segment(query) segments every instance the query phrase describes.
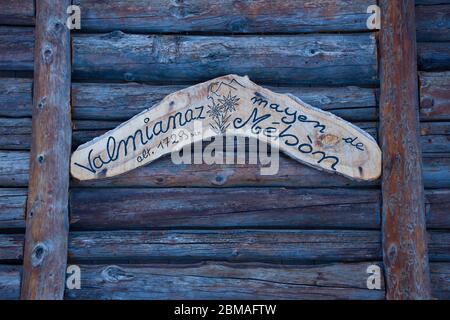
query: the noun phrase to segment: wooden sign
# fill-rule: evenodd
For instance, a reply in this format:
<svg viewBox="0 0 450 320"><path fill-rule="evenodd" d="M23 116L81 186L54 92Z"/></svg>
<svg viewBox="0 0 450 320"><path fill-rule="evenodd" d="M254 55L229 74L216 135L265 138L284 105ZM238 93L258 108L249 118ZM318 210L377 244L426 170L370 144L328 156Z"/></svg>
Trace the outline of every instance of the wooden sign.
<svg viewBox="0 0 450 320"><path fill-rule="evenodd" d="M86 180L119 175L149 163L186 145L216 136L226 134L265 137L277 142L277 148L291 157L307 165L358 180L373 180L379 178L381 171L381 152L375 140L364 131L330 113L312 107L293 96L274 93L253 83L246 77L228 75L170 94L155 106L142 112L113 130L79 147L73 154L71 160L71 175L80 180Z"/></svg>

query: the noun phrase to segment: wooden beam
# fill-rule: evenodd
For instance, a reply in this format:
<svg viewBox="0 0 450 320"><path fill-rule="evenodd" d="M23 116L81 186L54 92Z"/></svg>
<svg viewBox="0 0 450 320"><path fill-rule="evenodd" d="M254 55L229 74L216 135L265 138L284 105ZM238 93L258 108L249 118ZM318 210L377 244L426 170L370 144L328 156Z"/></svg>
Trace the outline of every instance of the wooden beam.
<svg viewBox="0 0 450 320"><path fill-rule="evenodd" d="M43 0L37 2L36 23L35 61L32 132L32 143L30 159L30 175L27 208L24 264L21 299L63 299L67 255L68 217L69 162L71 147L70 92L71 75L70 32L65 24L66 9L70 4L70 0Z"/></svg>
<svg viewBox="0 0 450 320"><path fill-rule="evenodd" d="M414 0L380 0L381 14L380 48L381 58L380 132L383 155L383 164L382 192L383 198L382 221L383 254L386 276L387 299L427 299L431 298L426 233L424 198L422 175L422 161L420 145L416 40Z"/></svg>

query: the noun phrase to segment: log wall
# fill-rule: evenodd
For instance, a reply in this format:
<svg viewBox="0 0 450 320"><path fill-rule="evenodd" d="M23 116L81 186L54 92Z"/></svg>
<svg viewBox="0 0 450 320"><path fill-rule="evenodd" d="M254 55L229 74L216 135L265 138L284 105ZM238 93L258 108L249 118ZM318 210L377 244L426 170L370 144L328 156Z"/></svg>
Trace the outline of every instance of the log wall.
<svg viewBox="0 0 450 320"><path fill-rule="evenodd" d="M279 175L260 177L258 165L173 165L168 157L119 177L91 182L71 181L69 208L70 215L69 262L82 266L82 290L66 290L67 299L244 298L279 299L385 299L385 289L372 291L365 286L367 266L374 264L382 266L380 181L360 183L309 168L281 155ZM290 92L315 106L332 112L360 126L378 138L379 75L378 32L367 30L367 8L374 1L365 0L281 1L276 6L270 1L258 0L251 6L246 2L222 1L220 7L206 0L176 4L163 0L151 7L146 0L114 1L115 6L105 10L105 4L92 0L75 0L82 8L82 29L72 33L72 90L73 148L101 134L160 100L166 95L194 83L228 73L248 74L252 80L279 92ZM34 1L22 0L13 2L0 0L0 31L0 298L19 298L31 140L31 121L34 32ZM421 130L420 141L423 153L423 175L433 297L450 298L450 232L450 76L448 1L416 1Z"/></svg>

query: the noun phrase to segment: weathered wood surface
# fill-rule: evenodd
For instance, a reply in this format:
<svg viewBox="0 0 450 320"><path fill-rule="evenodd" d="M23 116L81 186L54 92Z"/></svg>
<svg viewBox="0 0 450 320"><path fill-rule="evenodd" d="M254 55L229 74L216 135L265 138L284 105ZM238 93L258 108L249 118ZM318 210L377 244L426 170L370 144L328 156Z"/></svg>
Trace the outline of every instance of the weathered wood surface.
<svg viewBox="0 0 450 320"><path fill-rule="evenodd" d="M417 41L430 42L441 42L450 41L450 5L449 4L445 5L423 6L416 7L416 19L417 37Z"/></svg>
<svg viewBox="0 0 450 320"><path fill-rule="evenodd" d="M34 58L33 56L34 46L34 29L27 27L14 27L0 26L0 70L32 71Z"/></svg>
<svg viewBox="0 0 450 320"><path fill-rule="evenodd" d="M261 84L289 84L322 85L326 84L341 85L377 84L376 38L370 34L324 35L326 34L286 36L240 36L236 37L218 36L213 37L203 36L159 35L148 36L126 34L118 31L108 34L100 35L81 35L73 38L73 65L74 77L78 79L97 79L183 83L197 83L227 74L248 75L252 80Z"/></svg>
<svg viewBox="0 0 450 320"><path fill-rule="evenodd" d="M308 299L316 300L323 299L384 299L384 287L380 290L368 290L366 284L368 275L366 271L368 266L372 264L382 265L378 262L352 263L346 263L303 266L281 266L257 263L216 263L208 262L203 263L173 266L175 265L81 265L82 278L82 290L66 290L66 299L160 299L164 300L179 299L276 299L285 299L289 300Z"/></svg>
<svg viewBox="0 0 450 320"><path fill-rule="evenodd" d="M181 86L155 86L134 83L124 84L73 83L72 87L73 111L73 119L102 120L127 120L139 113L157 104L167 95L185 88ZM377 89L350 87L278 87L267 86L269 90L279 93L290 93L315 107L332 112L338 116L350 121L369 121L376 120L378 116L377 107Z"/></svg>
<svg viewBox="0 0 450 320"><path fill-rule="evenodd" d="M150 166L146 166L121 176L115 178L81 182L72 181L72 186L121 187L237 187L245 186L274 187L320 187L377 186L380 182L357 182L338 176L318 171L300 164L293 160L281 154L280 159L280 173L275 176L260 176L260 165L174 165L168 157L156 161ZM24 187L28 186L29 158L29 153L22 151L0 151L0 185L4 187ZM450 156L439 154L435 156L424 155L423 163L424 183L426 188L450 188Z"/></svg>
<svg viewBox="0 0 450 320"><path fill-rule="evenodd" d="M145 230L95 231L71 232L69 240L69 257L73 263L98 261L137 262L174 262L178 263L211 260L217 260L235 262L268 262L294 264L317 262L335 262L380 260L382 256L381 233L376 230L295 230L237 229L226 229L222 230ZM430 262L450 262L450 234L448 230L431 230L428 236ZM20 262L23 256L24 234L0 234L0 262L11 261Z"/></svg>
<svg viewBox="0 0 450 320"><path fill-rule="evenodd" d="M417 61L414 2L409 0L390 1L380 0L381 14L380 47L380 77L381 81L380 96L380 141L383 153L382 198L383 196L382 218L383 258L386 275L387 298L396 300L411 299L429 299L431 294L427 244L422 169L422 157L420 148Z"/></svg>
<svg viewBox="0 0 450 320"><path fill-rule="evenodd" d="M82 7L82 29L89 31L106 31L119 30L131 32L160 33L191 32L248 33L293 33L347 31L367 31L366 22L369 16L366 9L374 3L369 0L325 0L318 2L311 2L304 0L288 0L280 1L260 0L248 2L237 2L233 0L216 1L208 0L175 2L167 0L149 1L151 0L115 1L114 5L93 0L75 0L73 3Z"/></svg>
<svg viewBox="0 0 450 320"><path fill-rule="evenodd" d="M15 265L0 265L0 300L15 300L19 299L20 295L21 271L22 267Z"/></svg>
<svg viewBox="0 0 450 320"><path fill-rule="evenodd" d="M450 300L450 263L431 263L430 266L431 275L432 283L432 289L433 297L437 299L446 300Z"/></svg>
<svg viewBox="0 0 450 320"><path fill-rule="evenodd" d="M284 263L299 263L317 261L365 261L382 259L381 232L374 230L261 230L231 229L229 230L190 230L104 231L74 232L70 233L69 256L74 262L91 261L121 261L166 262L171 261L176 263L208 260L269 262ZM428 240L430 244L430 260L439 262L444 261L450 261L450 233L446 231L431 231Z"/></svg>
<svg viewBox="0 0 450 320"><path fill-rule="evenodd" d="M25 227L25 213L26 209L27 189L22 189L0 188L0 229L16 229Z"/></svg>
<svg viewBox="0 0 450 320"><path fill-rule="evenodd" d="M430 190L426 191L426 205L427 221L427 225L429 229L450 229L450 189L441 189L439 190Z"/></svg>
<svg viewBox="0 0 450 320"><path fill-rule="evenodd" d="M132 261L165 262L170 261L179 263L208 260L221 261L242 261L288 263L298 263L316 261L364 261L381 259L381 240L379 231L315 230L259 230L232 229L228 230L193 230L109 231L70 232L69 257L74 263L85 261Z"/></svg>
<svg viewBox="0 0 450 320"><path fill-rule="evenodd" d="M0 117L31 117L32 107L32 86L33 82L32 79L8 78L0 78Z"/></svg>
<svg viewBox="0 0 450 320"><path fill-rule="evenodd" d="M422 72L420 75L420 116L422 120L445 120L450 121L450 72L432 73Z"/></svg>
<svg viewBox="0 0 450 320"><path fill-rule="evenodd" d="M205 262L187 265L80 265L83 275L81 290L65 290L65 299L175 299L223 299L225 294L230 299L333 299L376 299L384 299L384 289L372 291L365 290L366 269L368 265L377 264L381 266L380 262L346 263L339 263L316 265L281 266L268 264L246 263ZM20 294L21 266L13 265L0 265L0 299L18 299ZM450 299L450 263L430 263L433 299ZM229 288L226 292L217 288ZM380 284L385 285L383 279Z"/></svg>
<svg viewBox="0 0 450 320"><path fill-rule="evenodd" d="M447 230L440 230L428 232L428 238L430 257L430 261L446 261L446 262L450 261L450 232Z"/></svg>
<svg viewBox="0 0 450 320"><path fill-rule="evenodd" d="M0 185L3 187L27 187L29 178L29 162L30 156L29 152L21 151L0 151Z"/></svg>
<svg viewBox="0 0 450 320"><path fill-rule="evenodd" d="M293 96L275 93L254 83L247 77L227 75L176 92L167 96L156 106L139 114L110 131L78 147L71 157L71 176L79 180L90 180L120 175L150 163L166 155L183 150L191 159L191 144L200 144L202 140L225 135L255 138L267 143L296 160L317 169L342 175L351 179L369 181L376 180L381 174L381 151L376 142L367 132L332 114L313 107ZM277 168L261 175L273 175L277 173Z"/></svg>
<svg viewBox="0 0 450 320"><path fill-rule="evenodd" d="M183 86L155 86L135 83L123 84L99 83L72 83L73 119L96 120L126 120L140 112L158 103L167 95L183 88ZM271 91L282 93L290 93L300 98L311 105L333 113L349 121L374 121L378 119L378 90L355 87L269 87ZM433 73L423 72L420 74L420 89L421 103L420 116L422 121L441 120L450 120L450 72ZM32 80L28 79L6 78L0 78L0 117L31 117L31 100Z"/></svg>
<svg viewBox="0 0 450 320"><path fill-rule="evenodd" d="M445 71L450 70L450 45L446 42L422 42L418 44L418 66L419 70L424 71Z"/></svg>
<svg viewBox="0 0 450 320"><path fill-rule="evenodd" d="M67 17L66 10L71 0L45 0L36 3L36 31L32 123L32 143L30 155L30 174L27 205L26 234L21 295L21 299L59 299L63 298L67 256L67 239L69 230L68 213L69 163L71 148L71 125L70 112L71 68L70 31L65 24Z"/></svg>
<svg viewBox="0 0 450 320"><path fill-rule="evenodd" d="M298 190L273 188L271 189L225 189L218 192L213 189L171 189L74 189L71 194L70 202L71 216L71 227L78 230L136 228L163 228L228 227L262 227L331 228L375 229L380 228L381 202L378 190L331 189ZM450 229L450 189L426 190L427 226L431 229ZM279 203L276 199L283 199L283 203Z"/></svg>
<svg viewBox="0 0 450 320"><path fill-rule="evenodd" d="M70 227L75 230L157 228L245 227L258 227L335 228L376 229L380 227L380 197L378 190L330 189L297 190L277 188L266 189L262 188L230 189L217 190L204 188L186 189L171 188L153 189L100 189L73 189L70 198ZM1 188L0 193L0 229L16 229L25 227L26 189ZM426 209L427 225L429 229L450 229L450 190L446 189L426 190ZM287 195L291 205L283 205L275 200ZM229 204L231 196L234 202Z"/></svg>
<svg viewBox="0 0 450 320"><path fill-rule="evenodd" d="M375 229L380 227L380 193L374 190L328 189L316 189L310 190L300 189L262 188L226 189L219 192L215 189L194 188L190 189L179 188L157 189L136 189L72 189L70 200L71 228L78 230L109 229L166 228L252 227L301 228L337 228L360 229Z"/></svg>
<svg viewBox="0 0 450 320"><path fill-rule="evenodd" d="M34 25L35 17L35 0L0 0L0 25Z"/></svg>
<svg viewBox="0 0 450 320"><path fill-rule="evenodd" d="M368 33L359 34L299 35L285 36L281 35L243 36L228 37L224 36L142 35L125 34L118 31L102 35L74 35L74 58L73 62L74 78L87 80L146 81L164 83L198 82L230 73L246 74L256 81L266 84L337 85L378 85L376 49L375 37ZM33 57L34 33L32 28L0 26L0 71L33 71ZM450 70L450 50L447 43L420 42L418 46L418 61L420 70L429 71L437 71ZM214 64L213 71L210 64Z"/></svg>
<svg viewBox="0 0 450 320"><path fill-rule="evenodd" d="M0 234L0 260L2 263L10 261L19 262L23 259L23 255L24 235L22 234Z"/></svg>

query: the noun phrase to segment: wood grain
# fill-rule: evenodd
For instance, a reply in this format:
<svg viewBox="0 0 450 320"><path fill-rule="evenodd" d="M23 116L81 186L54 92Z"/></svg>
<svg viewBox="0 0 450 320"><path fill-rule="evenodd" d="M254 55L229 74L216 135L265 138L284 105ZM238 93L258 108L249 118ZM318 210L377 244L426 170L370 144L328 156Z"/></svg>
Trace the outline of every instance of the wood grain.
<svg viewBox="0 0 450 320"><path fill-rule="evenodd" d="M245 186L274 187L350 187L377 186L380 182L357 182L338 176L319 171L305 166L281 154L280 159L280 173L275 176L260 176L260 165L180 165L174 166L169 157L156 160L151 166L146 166L121 176L113 178L82 182L72 181L71 186L98 187L241 187ZM28 186L29 160L29 153L22 151L0 151L0 185L4 187L24 187ZM425 154L423 161L424 183L426 188L450 188L450 158L444 154Z"/></svg>
<svg viewBox="0 0 450 320"><path fill-rule="evenodd" d="M25 217L27 194L27 189L9 188L0 188L0 229L16 229L25 227Z"/></svg>
<svg viewBox="0 0 450 320"><path fill-rule="evenodd" d="M397 300L408 299L429 299L431 295L427 247L423 184L422 177L422 158L420 149L417 65L415 15L414 1L406 0L393 1L381 0L380 61L381 68L380 113L380 140L383 152L383 166L382 189L383 205L382 209L383 257L386 277L387 299Z"/></svg>
<svg viewBox="0 0 450 320"><path fill-rule="evenodd" d="M154 230L82 231L71 232L69 242L69 256L71 263L99 261L111 263L147 263L188 263L202 261L257 262L265 262L287 264L297 264L317 262L344 262L380 260L382 256L381 233L376 230L334 230L238 229L208 229L198 230L185 229L181 230ZM450 262L450 233L446 230L431 230L428 235L430 262ZM0 234L0 262L21 262L23 255L24 234Z"/></svg>
<svg viewBox="0 0 450 320"><path fill-rule="evenodd" d="M373 229L380 228L380 193L376 190L320 189L247 188L241 189L229 188L222 190L199 188L127 189L115 188L113 189L76 189L71 192L70 202L71 226L73 230L90 230L101 229L114 230L143 228L147 229L162 228L228 228L232 227L245 228L249 227L256 228L328 228Z"/></svg>
<svg viewBox="0 0 450 320"><path fill-rule="evenodd" d="M73 74L76 79L99 79L129 81L142 81L162 83L197 83L228 74L248 75L253 81L262 84L343 85L373 85L378 83L377 74L376 44L375 37L370 34L326 34L283 36L240 36L236 37L222 36L144 35L127 34L119 32L99 35L81 35L73 38Z"/></svg>
<svg viewBox="0 0 450 320"><path fill-rule="evenodd" d="M420 75L420 117L424 120L429 120L450 121L450 72L434 72L430 73L426 72L422 72Z"/></svg>
<svg viewBox="0 0 450 320"><path fill-rule="evenodd" d="M0 25L34 25L35 17L35 0L13 0L15 1L7 0L0 0Z"/></svg>
<svg viewBox="0 0 450 320"><path fill-rule="evenodd" d="M34 60L33 54L35 38L34 35L34 29L29 27L18 27L0 26L0 70L13 71L32 71Z"/></svg>
<svg viewBox="0 0 450 320"><path fill-rule="evenodd" d="M372 264L381 264L377 262L353 263L344 263L317 265L282 266L269 264L247 263L222 263L207 262L203 263L176 266L172 265L81 265L82 276L82 290L66 290L66 299L160 299L164 300L179 299L210 299L273 300L285 299L289 300L308 299L318 300L327 299L384 299L384 287L380 290L368 290L366 286L367 272L367 267Z"/></svg>
<svg viewBox="0 0 450 320"><path fill-rule="evenodd" d="M71 147L70 88L71 79L70 30L65 26L66 18L66 9L71 2L68 0L48 0L37 2L36 17L35 68L33 102L32 145L30 155L30 176L28 192L26 228L26 237L24 253L23 275L21 299L62 299L64 291L67 255L68 215L69 163Z"/></svg>
<svg viewBox="0 0 450 320"><path fill-rule="evenodd" d="M376 229L380 227L380 199L378 190L332 189L302 189L292 190L277 188L247 188L243 189L229 188L219 190L205 188L185 189L174 188L146 189L137 188L127 189L100 189L84 188L72 190L70 200L70 225L73 230L112 230L146 228L200 228L213 226L218 228L241 227L257 227L331 228ZM0 188L0 229L17 229L25 227L25 211L27 190L19 188ZM450 190L446 189L426 190L426 211L427 225L429 229L450 229ZM283 195L288 197L289 204L284 205L275 201ZM230 195L234 201L229 208L223 205L230 202ZM153 201L156 195L158 202Z"/></svg>
<svg viewBox="0 0 450 320"><path fill-rule="evenodd" d="M167 95L181 89L184 86L156 86L133 83L125 84L103 83L72 83L72 97L73 119L80 120L126 120L138 113L158 103ZM302 99L307 103L324 110L329 111L349 121L374 121L378 119L378 90L356 87L279 87L267 86L271 91L282 93L290 93ZM421 72L419 76L420 82L420 117L422 121L450 120L450 72ZM6 78L0 78L0 117L31 117L32 83L31 79Z"/></svg>
<svg viewBox="0 0 450 320"><path fill-rule="evenodd" d="M111 261L174 262L181 263L207 260L240 262L247 261L297 264L302 262L325 261L364 261L381 259L381 241L380 232L376 231L318 230L261 230L232 229L228 230L194 230L98 231L70 232L69 257L73 263L88 261Z"/></svg>
<svg viewBox="0 0 450 320"><path fill-rule="evenodd" d="M443 42L450 41L450 3L448 4L437 5L429 6L420 6L416 7L416 21L417 37L417 41L430 42Z"/></svg>
<svg viewBox="0 0 450 320"><path fill-rule="evenodd" d="M424 71L431 71L435 72L440 71L446 71L450 70L450 46L445 42L422 42L418 44L418 66L419 70Z"/></svg>
<svg viewBox="0 0 450 320"><path fill-rule="evenodd" d="M248 2L238 2L231 0L223 0L219 2L210 0L191 1L193 0L175 2L167 0L148 1L150 0L115 1L113 5L92 0L75 0L74 4L82 6L82 29L88 31L107 31L120 30L129 32L148 33L205 32L230 33L292 33L350 31L367 31L366 21L369 16L366 12L368 7L374 3L368 0L323 0L319 2L311 2L304 0L292 0L278 1L260 0Z"/></svg>
<svg viewBox="0 0 450 320"><path fill-rule="evenodd" d="M18 300L20 296L21 270L23 267L15 265L0 265L0 300Z"/></svg>

